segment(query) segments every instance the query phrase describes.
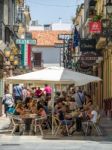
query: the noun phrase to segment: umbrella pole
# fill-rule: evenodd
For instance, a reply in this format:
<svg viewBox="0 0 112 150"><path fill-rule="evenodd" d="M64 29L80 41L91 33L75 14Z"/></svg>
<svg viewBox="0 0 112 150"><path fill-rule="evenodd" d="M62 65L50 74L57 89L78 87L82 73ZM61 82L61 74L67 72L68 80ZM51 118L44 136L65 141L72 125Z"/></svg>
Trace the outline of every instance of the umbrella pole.
<svg viewBox="0 0 112 150"><path fill-rule="evenodd" d="M54 130L53 121L54 109L54 89L55 87L53 83L52 85L52 98L51 96L52 100L52 135L54 135Z"/></svg>

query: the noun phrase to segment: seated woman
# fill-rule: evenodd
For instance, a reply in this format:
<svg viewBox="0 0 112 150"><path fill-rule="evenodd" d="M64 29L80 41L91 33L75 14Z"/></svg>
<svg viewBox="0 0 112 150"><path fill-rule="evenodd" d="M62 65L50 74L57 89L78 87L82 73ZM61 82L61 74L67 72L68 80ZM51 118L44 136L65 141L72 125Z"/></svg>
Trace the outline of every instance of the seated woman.
<svg viewBox="0 0 112 150"><path fill-rule="evenodd" d="M69 110L70 112L76 110L77 109L77 105L74 98L69 96L66 100L67 104L69 108Z"/></svg>
<svg viewBox="0 0 112 150"><path fill-rule="evenodd" d="M24 107L22 103L18 103L16 107L16 113L21 116L23 121L25 125L25 134L29 134L31 132L32 122L32 118L26 118L25 116L26 114L30 114L31 113L27 110L29 109L24 108ZM23 131L22 130L22 132L23 132ZM22 134L22 133L21 132L21 134Z"/></svg>
<svg viewBox="0 0 112 150"><path fill-rule="evenodd" d="M37 102L38 101L34 100L30 103L29 108L32 114L37 114L38 113L37 108Z"/></svg>
<svg viewBox="0 0 112 150"><path fill-rule="evenodd" d="M38 115L42 117L47 117L46 111L45 111L44 107L40 104L39 103L37 107L38 113Z"/></svg>
<svg viewBox="0 0 112 150"><path fill-rule="evenodd" d="M18 115L25 115L26 113L25 109L22 103L21 102L17 104L15 110Z"/></svg>

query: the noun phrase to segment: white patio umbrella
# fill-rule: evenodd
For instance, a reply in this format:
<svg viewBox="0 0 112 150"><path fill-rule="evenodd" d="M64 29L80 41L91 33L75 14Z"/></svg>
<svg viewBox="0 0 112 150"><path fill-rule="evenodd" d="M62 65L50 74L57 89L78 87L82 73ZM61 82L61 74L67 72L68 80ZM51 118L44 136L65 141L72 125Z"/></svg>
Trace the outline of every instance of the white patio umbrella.
<svg viewBox="0 0 112 150"><path fill-rule="evenodd" d="M47 68L46 68L36 71L30 73L22 74L24 75L13 76L6 79L7 82L10 83L14 83L12 84L19 83L34 83L43 84L47 83L54 84L69 84L73 83L77 86L79 86L87 84L91 82L97 82L102 80L98 77L93 76L84 74L82 73L77 72L67 69L66 69L62 67L49 67Z"/></svg>
<svg viewBox="0 0 112 150"><path fill-rule="evenodd" d="M43 84L47 83L53 86L51 87L54 88L54 85L57 84L75 84L75 86L79 86L87 84L91 82L97 82L102 80L98 77L92 76L77 72L67 69L66 69L62 67L47 67L49 68L44 68L44 69L29 73L28 73L21 75L10 77L5 80L9 83L14 83L12 84L19 83L32 83ZM54 113L54 101L52 97L53 102L52 100L52 116ZM52 135L54 132L53 127L53 123L52 126ZM54 97L54 93L52 96Z"/></svg>

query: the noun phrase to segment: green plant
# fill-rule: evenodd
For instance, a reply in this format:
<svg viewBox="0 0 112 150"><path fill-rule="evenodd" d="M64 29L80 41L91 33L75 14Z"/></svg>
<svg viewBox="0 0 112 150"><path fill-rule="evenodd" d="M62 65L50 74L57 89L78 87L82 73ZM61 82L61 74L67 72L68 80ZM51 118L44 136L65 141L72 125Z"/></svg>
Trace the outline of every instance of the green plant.
<svg viewBox="0 0 112 150"><path fill-rule="evenodd" d="M100 15L95 15L93 18L94 23L95 22L101 20L102 16Z"/></svg>

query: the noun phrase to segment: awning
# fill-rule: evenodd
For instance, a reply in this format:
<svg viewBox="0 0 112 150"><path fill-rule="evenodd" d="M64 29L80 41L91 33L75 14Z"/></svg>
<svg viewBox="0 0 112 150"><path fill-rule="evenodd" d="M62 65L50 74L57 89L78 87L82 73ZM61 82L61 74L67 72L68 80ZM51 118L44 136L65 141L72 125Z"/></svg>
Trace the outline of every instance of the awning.
<svg viewBox="0 0 112 150"><path fill-rule="evenodd" d="M75 84L76 86L80 86L85 85L91 82L97 82L102 80L98 77L88 75L78 72L73 71L68 69L66 69L62 67L48 67L37 71L28 73L21 75L10 77L6 79L7 81L7 82L15 84L18 83L32 83L43 84L47 83L52 84Z"/></svg>

